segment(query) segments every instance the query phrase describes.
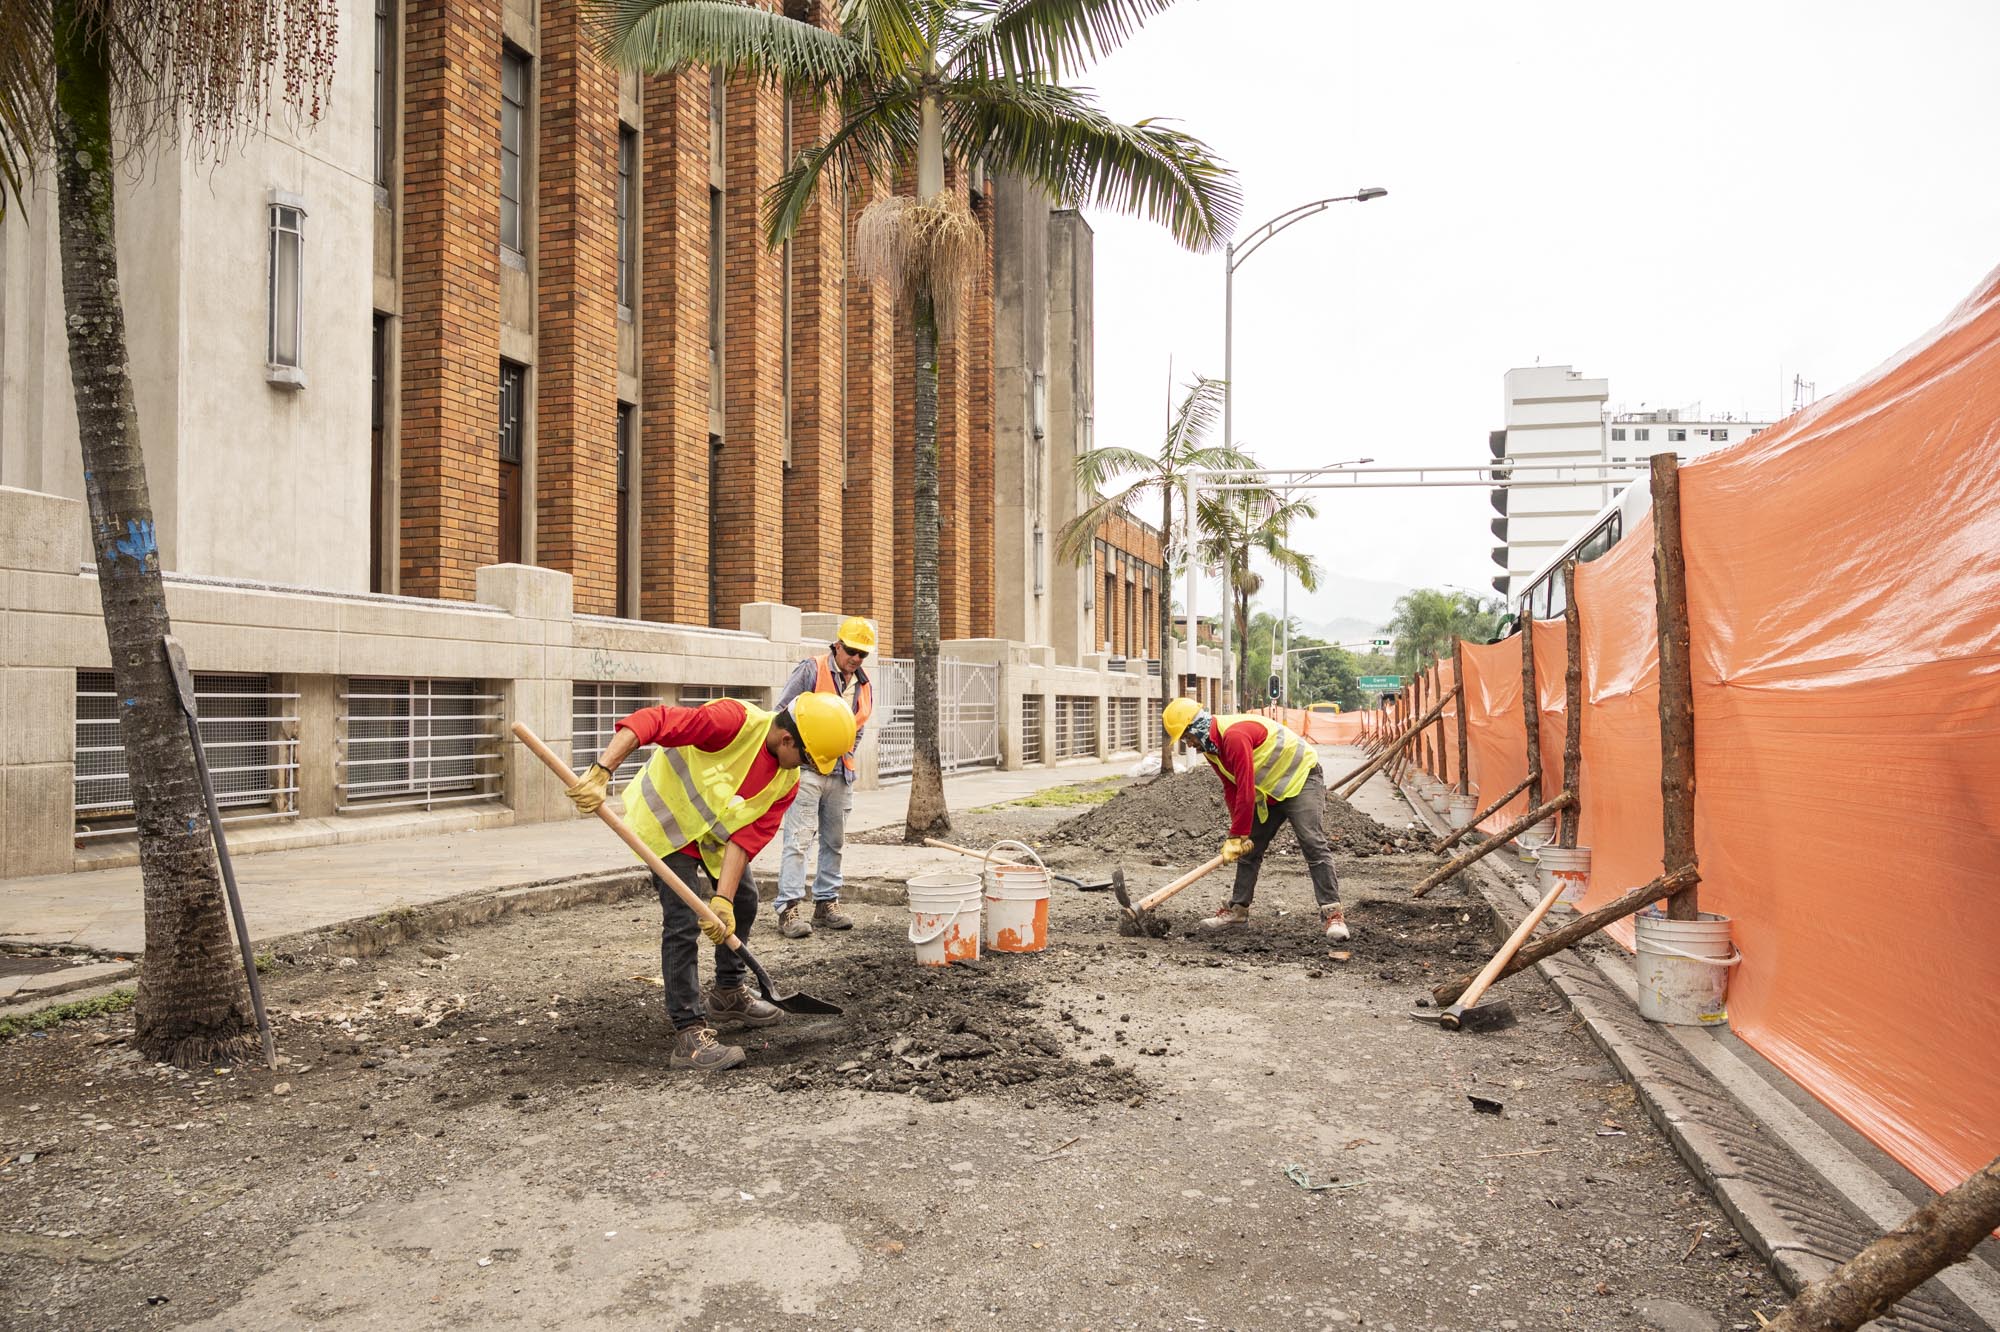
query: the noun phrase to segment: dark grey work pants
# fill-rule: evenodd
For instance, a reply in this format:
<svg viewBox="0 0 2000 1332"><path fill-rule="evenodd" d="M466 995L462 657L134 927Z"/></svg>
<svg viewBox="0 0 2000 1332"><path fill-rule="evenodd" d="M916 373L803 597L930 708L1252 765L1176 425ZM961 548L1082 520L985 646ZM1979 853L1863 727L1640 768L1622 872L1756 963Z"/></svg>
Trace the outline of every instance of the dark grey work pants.
<svg viewBox="0 0 2000 1332"><path fill-rule="evenodd" d="M1322 769L1315 764L1298 794L1290 799L1269 802L1266 818L1253 825L1251 850L1235 862L1236 871L1231 905L1250 906L1266 849L1281 827L1290 823L1309 868L1318 905L1322 908L1339 904L1339 886L1332 855L1323 829L1326 793Z"/></svg>
<svg viewBox="0 0 2000 1332"><path fill-rule="evenodd" d="M654 878L662 909L661 958L667 1014L676 1032L707 1022L699 984L700 919L657 874ZM759 888L751 871L746 867L733 900L737 937L747 942L760 904ZM663 858L670 871L705 900L715 894L715 887L698 857L679 853ZM726 990L742 986L748 970L738 954L722 945L714 946L715 987Z"/></svg>

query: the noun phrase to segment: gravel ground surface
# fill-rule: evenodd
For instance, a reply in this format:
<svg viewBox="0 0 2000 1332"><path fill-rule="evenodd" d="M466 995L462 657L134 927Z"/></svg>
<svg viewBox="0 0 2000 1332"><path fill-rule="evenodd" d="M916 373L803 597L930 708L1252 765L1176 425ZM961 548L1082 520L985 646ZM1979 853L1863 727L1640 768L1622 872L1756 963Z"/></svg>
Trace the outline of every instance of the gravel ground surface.
<svg viewBox="0 0 2000 1332"><path fill-rule="evenodd" d="M1057 890L1049 951L930 973L911 965L902 909L854 904L855 931L784 942L764 923L752 941L779 982L846 1003L848 1015L740 1033L749 1063L710 1079L670 1071L657 976L657 908L643 901L514 919L350 965L281 965L266 979L287 1067L182 1073L139 1062L114 1016L0 1044L0 1323L10 1327L1011 1328L1749 1329L1784 1303L1777 1283L1678 1161L1555 994L1527 975L1502 987L1521 1024L1501 1033L1452 1035L1408 1020L1410 1002L1437 976L1476 963L1488 947L1485 906L1446 890L1413 904L1406 890L1435 861L1422 853L1343 859L1351 960L1330 957L1296 855L1269 863L1251 926L1217 939L1189 927L1226 895L1221 875L1167 907L1180 926L1165 940L1119 938L1108 896ZM967 815L959 834L1045 833L1076 809ZM1121 851L1137 890L1189 866ZM1095 847L1063 847L1074 868L1104 867Z"/></svg>

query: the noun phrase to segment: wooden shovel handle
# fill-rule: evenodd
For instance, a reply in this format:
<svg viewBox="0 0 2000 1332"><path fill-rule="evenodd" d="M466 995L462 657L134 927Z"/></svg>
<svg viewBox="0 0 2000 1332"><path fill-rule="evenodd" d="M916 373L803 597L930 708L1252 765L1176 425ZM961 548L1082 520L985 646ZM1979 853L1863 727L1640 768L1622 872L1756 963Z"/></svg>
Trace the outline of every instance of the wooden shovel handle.
<svg viewBox="0 0 2000 1332"><path fill-rule="evenodd" d="M596 812L598 817L624 841L662 882L666 883L704 923L720 927L721 919L709 905L673 873L630 827L614 813L608 804L601 804ZM523 723L516 723L510 728L515 737L525 745L568 787L578 780L566 763ZM724 942L733 951L742 952L743 942L732 932Z"/></svg>
<svg viewBox="0 0 2000 1332"><path fill-rule="evenodd" d="M1521 948L1540 922L1552 908L1567 884L1558 881L1528 914L1466 989L1450 1012L1459 1013L1475 1005L1509 962Z"/></svg>
<svg viewBox="0 0 2000 1332"><path fill-rule="evenodd" d="M1219 855L1139 901L1134 908L1135 913L1151 910L1224 864L1223 856Z"/></svg>

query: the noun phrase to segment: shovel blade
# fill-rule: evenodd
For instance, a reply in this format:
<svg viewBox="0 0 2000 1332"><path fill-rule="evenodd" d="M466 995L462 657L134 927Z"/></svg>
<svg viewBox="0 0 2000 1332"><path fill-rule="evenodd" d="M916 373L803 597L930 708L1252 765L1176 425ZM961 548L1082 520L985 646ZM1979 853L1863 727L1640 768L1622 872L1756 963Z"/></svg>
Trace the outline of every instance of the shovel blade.
<svg viewBox="0 0 2000 1332"><path fill-rule="evenodd" d="M782 1010L793 1014L836 1016L844 1014L844 1008L825 1000L803 993L781 993L774 984L765 968L746 946L740 946L737 951L757 980L767 1000Z"/></svg>

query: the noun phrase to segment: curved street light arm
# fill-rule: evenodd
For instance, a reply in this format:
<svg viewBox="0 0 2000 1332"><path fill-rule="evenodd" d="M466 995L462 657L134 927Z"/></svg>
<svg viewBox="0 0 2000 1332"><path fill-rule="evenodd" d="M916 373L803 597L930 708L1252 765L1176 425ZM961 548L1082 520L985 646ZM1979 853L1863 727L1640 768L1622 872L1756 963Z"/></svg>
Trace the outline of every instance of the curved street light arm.
<svg viewBox="0 0 2000 1332"><path fill-rule="evenodd" d="M1366 190L1354 194L1331 197L1302 204L1277 215L1254 229L1247 243L1230 245L1228 267L1232 272L1264 243L1297 222L1323 211L1334 202L1359 201L1380 196Z"/></svg>

